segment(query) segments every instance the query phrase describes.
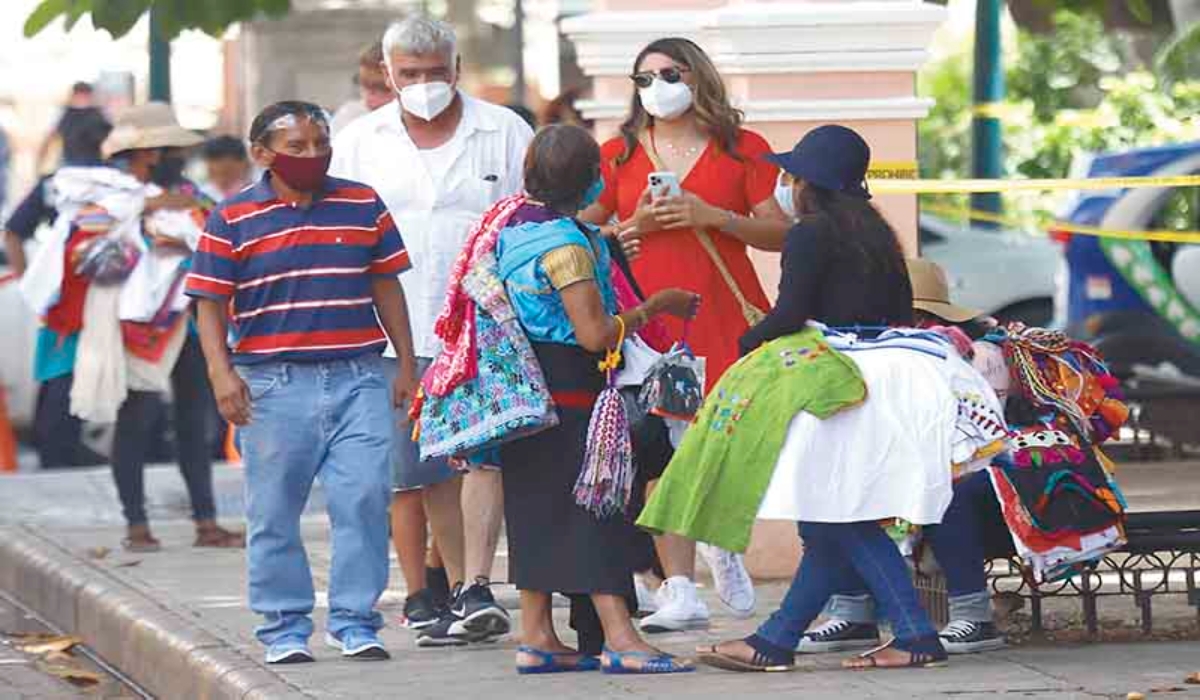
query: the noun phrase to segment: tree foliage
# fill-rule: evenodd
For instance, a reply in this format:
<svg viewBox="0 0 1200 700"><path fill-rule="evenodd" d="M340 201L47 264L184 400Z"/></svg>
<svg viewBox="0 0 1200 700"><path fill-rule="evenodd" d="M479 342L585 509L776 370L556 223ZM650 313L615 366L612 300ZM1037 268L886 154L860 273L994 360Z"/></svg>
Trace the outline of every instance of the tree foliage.
<svg viewBox="0 0 1200 700"><path fill-rule="evenodd" d="M231 24L252 19L260 15L281 16L291 9L291 0L43 0L29 15L24 26L24 33L28 38L36 35L59 17L63 17L68 32L85 15L90 16L93 26L108 31L115 39L123 36L133 28L141 17L153 8L153 17L158 31L169 41L186 29L197 29L213 36L220 36Z"/></svg>
<svg viewBox="0 0 1200 700"><path fill-rule="evenodd" d="M1083 151L1109 150L1200 138L1200 82L1183 80L1168 82L1142 69L1126 73L1123 55L1130 50L1119 35L1106 31L1101 20L1093 15L1061 11L1055 16L1056 32L1046 36L1020 31L1015 50L1006 56L1006 80L1008 88L1003 114L1007 172L1027 177L1065 177L1073 157ZM920 76L920 93L937 101L929 116L919 124L922 174L929 177L967 176L970 150L970 48L966 46L925 69Z"/></svg>

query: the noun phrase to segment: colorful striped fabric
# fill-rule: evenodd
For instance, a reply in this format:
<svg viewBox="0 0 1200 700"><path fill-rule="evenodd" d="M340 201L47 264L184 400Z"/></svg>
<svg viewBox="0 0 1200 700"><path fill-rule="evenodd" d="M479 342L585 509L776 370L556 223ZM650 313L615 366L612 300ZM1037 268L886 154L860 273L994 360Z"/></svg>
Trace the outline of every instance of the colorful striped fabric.
<svg viewBox="0 0 1200 700"><path fill-rule="evenodd" d="M190 296L232 302L230 310L233 361L238 364L253 364L271 360L311 362L348 358L370 352L382 352L387 343L376 317L371 286L373 276L394 276L410 268L409 256L388 211L372 188L347 180L328 177L323 191L307 209L278 200L266 173L260 182L225 201L211 215L196 252L186 290Z"/></svg>

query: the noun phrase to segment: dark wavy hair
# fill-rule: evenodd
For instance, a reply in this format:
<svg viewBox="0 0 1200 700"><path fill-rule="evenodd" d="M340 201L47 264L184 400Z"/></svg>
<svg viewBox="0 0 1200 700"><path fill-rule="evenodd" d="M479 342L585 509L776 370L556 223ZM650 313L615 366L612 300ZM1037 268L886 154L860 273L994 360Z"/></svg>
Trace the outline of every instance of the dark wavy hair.
<svg viewBox="0 0 1200 700"><path fill-rule="evenodd" d="M796 209L800 214L800 220L835 232L834 240L843 252L848 251L861 259L864 272L868 274L897 273L907 279L907 268L902 247L895 231L875 206L862 196L831 190L806 182L793 192Z"/></svg>
<svg viewBox="0 0 1200 700"><path fill-rule="evenodd" d="M695 78L693 110L699 125L710 138L715 139L722 150L737 159L741 159L735 150L739 131L744 119L742 112L731 105L724 82L712 61L704 51L692 41L682 38L663 38L650 43L638 55L633 65L633 72L637 72L645 58L651 54L662 54L689 70ZM637 146L639 134L653 124L654 118L647 113L641 102L638 90L634 89L629 113L620 130L625 146L624 151L615 160L616 165L624 164L631 158Z"/></svg>
<svg viewBox="0 0 1200 700"><path fill-rule="evenodd" d="M584 129L575 125L558 124L544 127L538 131L527 151L524 166L525 191L533 198L562 213L574 214L580 207L587 191L600 176L600 149L594 138Z"/></svg>

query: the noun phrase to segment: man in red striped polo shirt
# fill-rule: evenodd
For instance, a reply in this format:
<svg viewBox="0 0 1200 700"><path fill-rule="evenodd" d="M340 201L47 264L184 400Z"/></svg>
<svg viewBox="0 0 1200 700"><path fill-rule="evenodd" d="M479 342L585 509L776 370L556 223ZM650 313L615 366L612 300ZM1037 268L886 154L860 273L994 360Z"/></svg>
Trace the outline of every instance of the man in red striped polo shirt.
<svg viewBox="0 0 1200 700"><path fill-rule="evenodd" d="M408 254L385 206L369 186L326 176L330 153L328 117L321 108L305 102L281 102L265 109L251 126L252 156L268 171L260 182L225 201L213 212L195 255L186 291L198 300L200 334L221 415L239 427L247 490L249 596L251 608L265 618L256 635L267 647L267 663L313 661L307 642L313 630L314 585L300 534L300 519L314 479L320 477L333 527L327 642L349 658L388 659L377 633L383 618L373 609L388 580L388 510L390 495L391 406L406 403L417 385L407 307L397 274L409 268ZM400 371L390 390L380 355L389 339L398 352Z"/></svg>

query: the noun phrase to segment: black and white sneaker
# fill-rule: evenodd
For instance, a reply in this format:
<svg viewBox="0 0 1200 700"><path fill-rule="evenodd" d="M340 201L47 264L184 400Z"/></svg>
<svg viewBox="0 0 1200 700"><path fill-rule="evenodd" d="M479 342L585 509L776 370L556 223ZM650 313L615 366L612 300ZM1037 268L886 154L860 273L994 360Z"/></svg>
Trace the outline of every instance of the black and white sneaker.
<svg viewBox="0 0 1200 700"><path fill-rule="evenodd" d="M428 587L406 598L403 613L403 627L414 630L422 630L435 624L441 618L442 610L436 599L436 593Z"/></svg>
<svg viewBox="0 0 1200 700"><path fill-rule="evenodd" d="M475 583L458 594L451 606L451 611L456 620L449 629L450 634L464 638L473 643L487 641L506 635L511 631L511 619L506 610L497 603L489 587L490 583L485 579L477 579Z"/></svg>
<svg viewBox="0 0 1200 700"><path fill-rule="evenodd" d="M839 619L830 619L819 626L805 633L796 648L797 653L826 653L874 647L879 645L879 634L877 626L873 624L856 623Z"/></svg>
<svg viewBox="0 0 1200 700"><path fill-rule="evenodd" d="M964 620L956 620L949 623L939 634L942 644L948 654L968 654L998 649L1006 646L1006 641L993 622L976 622Z"/></svg>

